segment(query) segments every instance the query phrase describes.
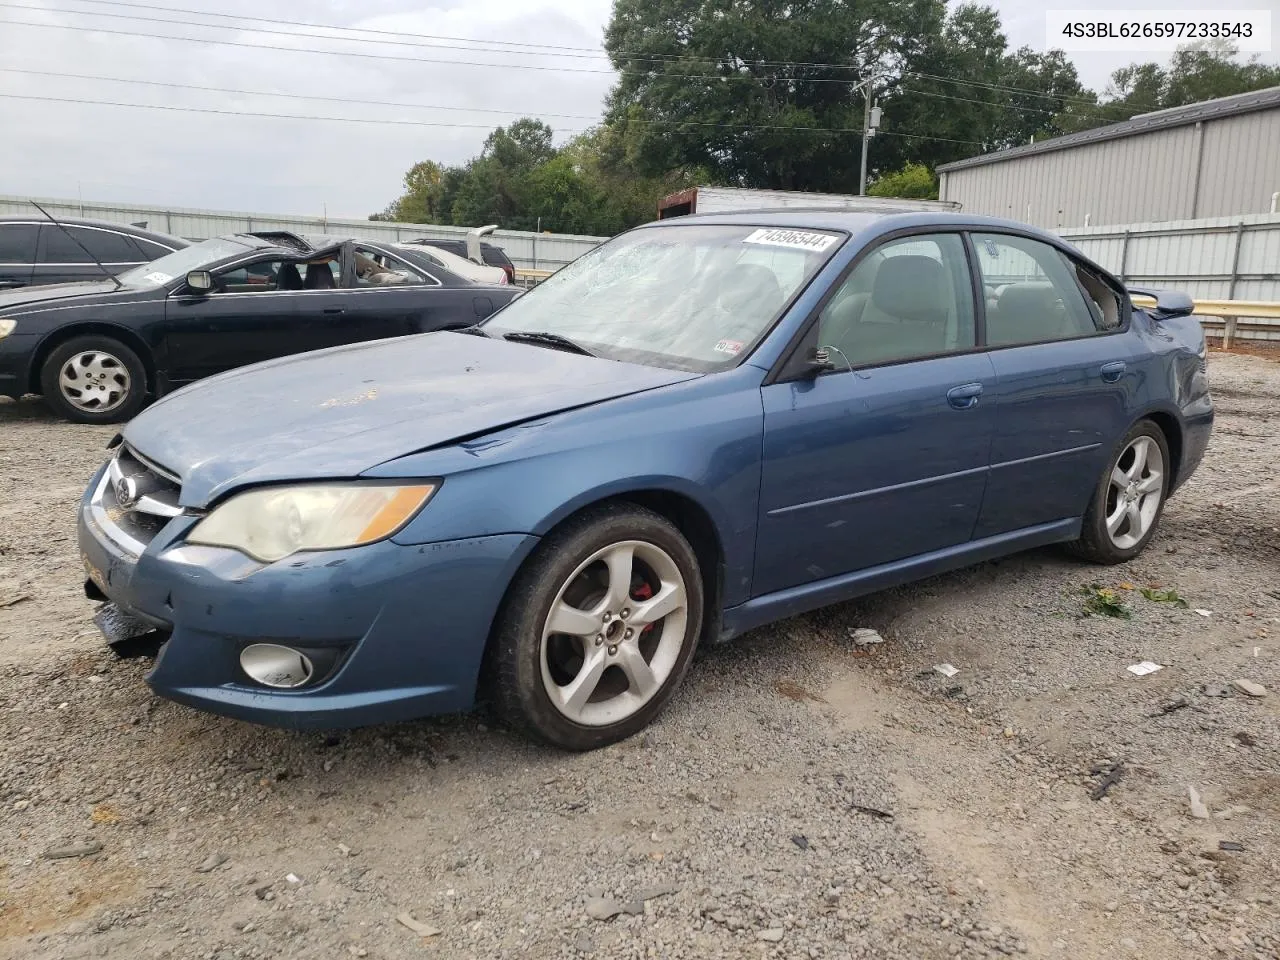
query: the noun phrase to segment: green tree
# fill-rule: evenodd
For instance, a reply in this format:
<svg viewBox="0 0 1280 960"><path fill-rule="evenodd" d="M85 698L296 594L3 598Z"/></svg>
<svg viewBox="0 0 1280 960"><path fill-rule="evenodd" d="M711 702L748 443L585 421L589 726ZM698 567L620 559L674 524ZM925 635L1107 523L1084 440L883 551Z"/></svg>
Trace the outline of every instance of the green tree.
<svg viewBox="0 0 1280 960"><path fill-rule="evenodd" d="M922 164L909 164L900 170L882 175L866 190L869 196L918 199L938 199L938 183L932 171Z"/></svg>
<svg viewBox="0 0 1280 960"><path fill-rule="evenodd" d="M413 165L403 178L405 193L381 213L372 215L371 219L418 223L441 223L441 206L443 198L444 167L434 161L426 160Z"/></svg>
<svg viewBox="0 0 1280 960"><path fill-rule="evenodd" d="M1106 104L1123 117L1249 92L1280 84L1280 65L1265 64L1257 54L1247 59L1241 57L1238 48L1225 40L1210 40L1181 47L1174 54L1167 69L1156 63L1131 64L1112 73Z"/></svg>

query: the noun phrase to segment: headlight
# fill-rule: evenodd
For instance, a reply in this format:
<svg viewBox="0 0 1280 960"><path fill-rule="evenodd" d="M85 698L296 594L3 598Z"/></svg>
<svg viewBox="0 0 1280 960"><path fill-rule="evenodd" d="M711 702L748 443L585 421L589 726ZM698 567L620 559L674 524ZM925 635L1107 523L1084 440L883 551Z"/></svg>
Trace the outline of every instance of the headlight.
<svg viewBox="0 0 1280 960"><path fill-rule="evenodd" d="M8 336L16 328L17 320L13 319L0 318L0 339Z"/></svg>
<svg viewBox="0 0 1280 960"><path fill-rule="evenodd" d="M274 562L300 551L353 547L385 538L399 530L431 497L440 484L430 483L403 486L366 483L332 483L255 489L233 496L198 523L186 537L190 543L233 548L263 562Z"/></svg>

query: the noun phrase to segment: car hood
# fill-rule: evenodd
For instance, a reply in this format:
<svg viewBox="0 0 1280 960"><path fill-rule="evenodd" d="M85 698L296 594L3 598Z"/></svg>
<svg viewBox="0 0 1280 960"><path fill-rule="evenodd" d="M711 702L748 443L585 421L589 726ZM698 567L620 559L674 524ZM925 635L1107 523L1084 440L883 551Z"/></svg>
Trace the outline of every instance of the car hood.
<svg viewBox="0 0 1280 960"><path fill-rule="evenodd" d="M129 447L180 477L182 505L203 508L233 488L258 483L357 476L382 462L538 417L690 379L698 374L618 362L471 335L441 332L372 342L297 355L219 375L170 394L131 421L122 433Z"/></svg>
<svg viewBox="0 0 1280 960"><path fill-rule="evenodd" d="M23 287L12 290L0 291L0 316L29 307L46 305L49 301L73 299L114 293L117 289L113 281L105 279L98 280L70 282Z"/></svg>

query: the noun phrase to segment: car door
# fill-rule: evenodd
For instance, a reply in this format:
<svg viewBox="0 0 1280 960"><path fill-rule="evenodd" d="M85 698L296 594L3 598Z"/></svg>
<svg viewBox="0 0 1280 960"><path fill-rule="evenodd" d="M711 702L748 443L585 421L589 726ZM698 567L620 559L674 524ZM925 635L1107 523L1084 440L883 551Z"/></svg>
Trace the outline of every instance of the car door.
<svg viewBox="0 0 1280 960"><path fill-rule="evenodd" d="M25 286L31 282L40 226L34 223L9 222L0 224L0 290Z"/></svg>
<svg viewBox="0 0 1280 960"><path fill-rule="evenodd" d="M892 239L861 258L831 292L799 350L825 349L835 369L815 377L794 376L762 387L764 440L760 510L753 593L758 595L959 545L970 540L983 497L994 414L990 393L996 382L990 360L978 346L972 276L961 234L935 231Z"/></svg>
<svg viewBox="0 0 1280 960"><path fill-rule="evenodd" d="M994 398L996 417L988 488L975 536L989 536L1083 515L1110 451L1128 425L1142 356L1129 331L1127 298L1083 264L1076 262L1050 243L1013 233L974 233L971 242L985 288L995 291L986 303L986 339L997 378ZM1093 284L1095 299L1086 299L1081 282Z"/></svg>
<svg viewBox="0 0 1280 960"><path fill-rule="evenodd" d="M343 316L338 253L332 251L309 258L289 258L277 253L213 270L215 288L206 294L195 294L182 284L167 299L164 342L166 365L173 382L186 382L240 366L333 345L339 338L332 332Z"/></svg>

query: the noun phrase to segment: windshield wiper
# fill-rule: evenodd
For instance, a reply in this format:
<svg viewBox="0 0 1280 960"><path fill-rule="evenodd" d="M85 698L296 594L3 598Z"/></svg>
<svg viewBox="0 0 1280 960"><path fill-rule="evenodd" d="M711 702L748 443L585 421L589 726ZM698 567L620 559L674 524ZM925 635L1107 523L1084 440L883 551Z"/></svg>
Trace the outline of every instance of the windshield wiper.
<svg viewBox="0 0 1280 960"><path fill-rule="evenodd" d="M574 341L555 333L536 331L515 331L503 334L503 339L514 342L524 342L544 345L592 357L599 356L594 352Z"/></svg>

